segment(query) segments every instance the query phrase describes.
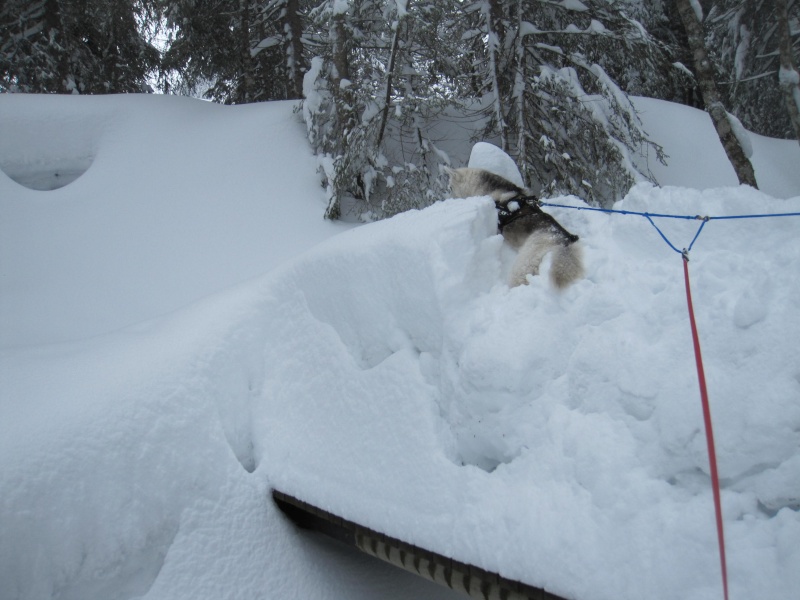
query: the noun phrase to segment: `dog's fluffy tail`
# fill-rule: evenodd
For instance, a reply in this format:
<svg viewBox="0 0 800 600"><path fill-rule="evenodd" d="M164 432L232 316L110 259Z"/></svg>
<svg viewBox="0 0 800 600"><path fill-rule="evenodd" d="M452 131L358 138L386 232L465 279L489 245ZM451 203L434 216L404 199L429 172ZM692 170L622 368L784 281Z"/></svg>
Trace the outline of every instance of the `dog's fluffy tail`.
<svg viewBox="0 0 800 600"><path fill-rule="evenodd" d="M537 275L542 261L548 252L553 252L550 273L551 282L557 289L562 289L584 276L584 271L581 248L578 243L571 243L565 244L563 239L548 231L537 231L530 235L520 249L511 273L510 284L513 287L527 283L527 274Z"/></svg>

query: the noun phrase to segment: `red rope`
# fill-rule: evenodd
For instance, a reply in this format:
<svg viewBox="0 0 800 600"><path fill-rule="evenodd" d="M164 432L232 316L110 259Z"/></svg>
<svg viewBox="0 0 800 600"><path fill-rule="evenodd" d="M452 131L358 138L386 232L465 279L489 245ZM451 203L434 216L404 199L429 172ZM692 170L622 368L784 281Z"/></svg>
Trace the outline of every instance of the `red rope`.
<svg viewBox="0 0 800 600"><path fill-rule="evenodd" d="M724 599L728 600L728 584L723 525L719 482L710 408L698 335L693 308L690 285L688 266L688 252L683 252L686 295L693 340L695 357L701 397L709 459L715 509L719 551L724 595Z"/></svg>

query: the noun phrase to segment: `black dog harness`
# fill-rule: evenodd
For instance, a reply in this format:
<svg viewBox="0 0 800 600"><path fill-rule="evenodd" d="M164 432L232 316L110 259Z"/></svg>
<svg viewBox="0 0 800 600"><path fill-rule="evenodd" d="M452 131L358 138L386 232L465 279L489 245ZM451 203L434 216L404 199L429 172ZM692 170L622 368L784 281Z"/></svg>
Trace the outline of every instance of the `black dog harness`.
<svg viewBox="0 0 800 600"><path fill-rule="evenodd" d="M539 201L536 196L520 196L501 202L495 202L498 213L498 229L500 233L510 224L522 217L530 217L535 228L549 228L561 234L567 241L567 245L578 241L579 237L567 231L550 215L541 210Z"/></svg>
<svg viewBox="0 0 800 600"><path fill-rule="evenodd" d="M503 229L510 224L523 216L533 215L541 211L537 196L520 196L502 202L494 201L498 212L498 229L501 234Z"/></svg>

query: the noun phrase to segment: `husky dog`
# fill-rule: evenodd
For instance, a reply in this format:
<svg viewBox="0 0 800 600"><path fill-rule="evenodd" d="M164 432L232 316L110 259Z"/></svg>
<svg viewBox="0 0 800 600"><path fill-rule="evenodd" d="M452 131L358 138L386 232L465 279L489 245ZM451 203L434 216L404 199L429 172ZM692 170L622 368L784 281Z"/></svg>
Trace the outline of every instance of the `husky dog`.
<svg viewBox="0 0 800 600"><path fill-rule="evenodd" d="M452 196L457 197L492 196L498 209L498 229L506 241L519 252L512 269L509 283L513 287L527 283L527 275L537 275L542 261L548 252L553 252L550 279L555 288L562 289L581 278L584 273L581 248L577 243L578 236L570 233L550 215L542 211L531 194L502 177L483 169L471 168L448 169Z"/></svg>

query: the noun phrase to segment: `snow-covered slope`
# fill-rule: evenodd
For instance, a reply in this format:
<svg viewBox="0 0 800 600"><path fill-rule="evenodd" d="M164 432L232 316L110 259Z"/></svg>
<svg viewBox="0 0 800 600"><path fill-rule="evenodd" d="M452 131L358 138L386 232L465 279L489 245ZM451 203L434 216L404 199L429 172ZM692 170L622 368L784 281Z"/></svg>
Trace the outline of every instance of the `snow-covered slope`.
<svg viewBox="0 0 800 600"><path fill-rule="evenodd" d="M637 97L632 100L641 117L646 131L661 145L669 158L666 166L653 159L648 163L660 186L669 185L705 189L734 185L738 183L735 173L720 144L708 113L689 107L648 98ZM747 133L753 152L751 157L760 190L776 198L789 198L800 194L800 175L797 168L800 163L800 145L794 140L777 140L751 133Z"/></svg>
<svg viewBox="0 0 800 600"><path fill-rule="evenodd" d="M440 588L312 538L298 536L268 500L269 478L252 472L250 421L251 401L259 395L259 379L248 381L250 367L261 369L264 347L262 313L252 309L253 296L270 295L264 286L252 283L192 305L202 298L269 270L348 226L323 221L324 200L302 127L288 102L231 108L183 98L150 96L46 97L2 94L0 102L0 260L0 599L25 599L219 598L440 598ZM56 174L90 167L71 184L52 191L33 191L6 177L6 171L27 185L53 187Z"/></svg>
<svg viewBox="0 0 800 600"><path fill-rule="evenodd" d="M92 157L88 172L55 191L31 191L0 174L0 273L3 343L0 360L0 598L246 598L452 598L453 594L295 532L267 499L271 485L397 537L576 599L721 598L714 517L679 255L671 251L645 219L559 209L551 210L586 246L587 278L560 295L549 289L544 276L511 291L503 282L513 256L495 233L494 208L485 199L453 200L330 237L342 228L321 221L323 202L302 132L287 104L229 108L172 97L51 98L0 96L0 166L25 183L50 181L57 148ZM718 442L732 598L792 599L800 584L800 322L797 309L800 219L709 222L695 245L690 268ZM623 209L710 215L800 211L798 169L780 182L792 200L779 200L745 188L635 187L622 204ZM692 240L696 222L658 223L680 248ZM694 132L673 119L660 141L670 153ZM696 160L679 173L664 171L674 185L705 170L715 182L715 163ZM713 136L694 137L699 156L718 156ZM23 135L37 126L50 132L30 154ZM798 145L763 139L764 152L780 155ZM646 100L650 112L674 107Z"/></svg>
<svg viewBox="0 0 800 600"><path fill-rule="evenodd" d="M260 104L233 108L185 98L161 96L111 96L86 98L3 94L0 101L0 195L5 218L0 221L0 258L4 280L0 311L3 345L25 345L64 341L103 333L157 316L262 273L347 226L323 221L319 212L322 192L301 124L293 117L290 103ZM82 165L89 168L70 185L50 191L27 190L5 175L11 175L28 184L53 180L53 172L78 172Z"/></svg>

